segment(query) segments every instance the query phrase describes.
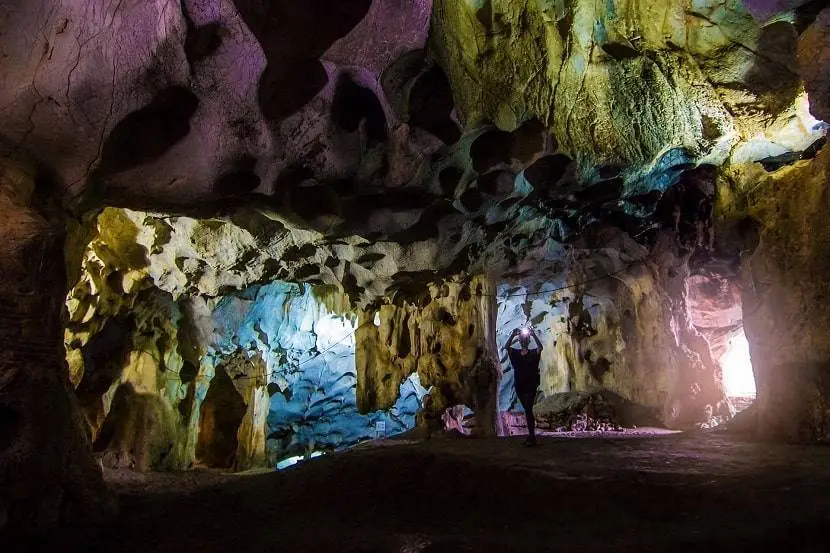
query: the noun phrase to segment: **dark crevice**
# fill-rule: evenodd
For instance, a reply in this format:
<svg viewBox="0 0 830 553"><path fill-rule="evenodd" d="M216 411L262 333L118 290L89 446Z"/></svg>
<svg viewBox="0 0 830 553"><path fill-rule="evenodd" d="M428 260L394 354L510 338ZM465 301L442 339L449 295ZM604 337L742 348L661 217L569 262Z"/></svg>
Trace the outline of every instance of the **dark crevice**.
<svg viewBox="0 0 830 553"><path fill-rule="evenodd" d="M79 401L83 404L97 401L112 385L120 375L132 345L131 334L135 327L133 316L119 316L108 319L102 330L93 335L81 351L84 365L84 373L76 391Z"/></svg>
<svg viewBox="0 0 830 553"><path fill-rule="evenodd" d="M338 79L331 107L332 122L341 128L351 133L357 131L362 120L366 121L367 134L370 141L383 142L387 139L387 121L381 104L376 96L370 89L359 86L348 75L344 74Z"/></svg>
<svg viewBox="0 0 830 553"><path fill-rule="evenodd" d="M8 450L14 442L16 442L21 432L22 417L19 411L7 406L0 405L0 452L4 452Z"/></svg>
<svg viewBox="0 0 830 553"><path fill-rule="evenodd" d="M446 197L453 198L456 190L464 174L463 170L455 167L447 167L442 169L438 178L441 190Z"/></svg>
<svg viewBox="0 0 830 553"><path fill-rule="evenodd" d="M477 212L484 204L483 198L479 190L475 188L469 188L463 192L459 198L459 201L464 208L465 209L470 212Z"/></svg>
<svg viewBox="0 0 830 553"><path fill-rule="evenodd" d="M828 6L827 0L813 0L807 2L800 6L795 11L795 20L794 24L796 31L800 36L815 20L820 12Z"/></svg>
<svg viewBox="0 0 830 553"><path fill-rule="evenodd" d="M409 100L409 122L411 126L426 130L447 144L453 144L460 139L461 133L451 117L454 106L454 101L449 81L440 67L435 66L417 79L411 90Z"/></svg>
<svg viewBox="0 0 830 553"><path fill-rule="evenodd" d="M159 92L148 105L128 115L113 127L103 146L99 171L99 176L116 173L132 168L159 158L190 132L190 121L197 109L200 100L189 90L179 87L170 87Z"/></svg>
<svg viewBox="0 0 830 553"><path fill-rule="evenodd" d="M263 115L266 119L278 121L297 112L324 88L328 82L328 76L322 64L316 59L300 59L282 66L276 67L269 64L263 72L260 83L258 98Z"/></svg>
<svg viewBox="0 0 830 553"><path fill-rule="evenodd" d="M406 113L406 96L409 86L425 67L426 61L425 50L419 49L407 52L398 57L392 64L383 71L380 81L385 95L396 112L402 115Z"/></svg>
<svg viewBox="0 0 830 553"><path fill-rule="evenodd" d="M492 130L484 133L473 142L470 151L473 167L478 172L484 172L502 163L509 164L514 160L523 163L530 161L535 155L543 151L545 144L546 129L538 120L532 119L524 123L517 129L511 132L499 130Z"/></svg>
<svg viewBox="0 0 830 553"><path fill-rule="evenodd" d="M601 45L601 48L611 57L618 61L635 58L640 56L640 53L635 49L627 45L619 43L609 43Z"/></svg>
<svg viewBox="0 0 830 553"><path fill-rule="evenodd" d="M440 220L449 215L458 213L447 200L441 200L428 207L421 215L416 223L409 227L391 236L390 240L401 243L403 245L426 240L436 237L439 233L438 224Z"/></svg>
<svg viewBox="0 0 830 553"><path fill-rule="evenodd" d="M401 326L400 338L398 346L398 356L401 358L407 357L411 352L411 345L408 321L409 323L409 315L406 315L403 320Z"/></svg>
<svg viewBox="0 0 830 553"><path fill-rule="evenodd" d="M180 5L182 14L186 27L186 35L184 45L185 55L189 65L192 74L197 63L213 55L218 50L222 43L222 38L220 32L221 26L217 23L211 23L197 27L189 14L185 0L181 0Z"/></svg>
<svg viewBox="0 0 830 553"><path fill-rule="evenodd" d="M222 175L214 184L214 192L220 196L239 195L249 193L259 187L261 180L254 171L256 164L256 159L249 155L244 155L238 161L233 164L233 168L228 172Z"/></svg>
<svg viewBox="0 0 830 553"><path fill-rule="evenodd" d="M326 185L318 185L316 186L300 187L292 189L289 193L290 203L291 210L302 218L309 219L324 215L338 215L343 212L339 198L335 191Z"/></svg>
<svg viewBox="0 0 830 553"><path fill-rule="evenodd" d="M257 0L232 0L244 21L260 44L267 60L267 65L260 78L258 98L263 115L270 120L277 121L296 112L311 100L328 83L328 76L319 59L332 44L350 32L366 16L372 0L354 0L347 2L336 0L276 0L268 3Z"/></svg>
<svg viewBox="0 0 830 553"><path fill-rule="evenodd" d="M506 196L513 192L515 185L515 174L509 171L492 171L478 177L478 188L484 193L494 196Z"/></svg>
<svg viewBox="0 0 830 553"><path fill-rule="evenodd" d="M560 181L567 171L572 162L571 158L562 154L555 154L540 158L524 171L525 178L536 190L543 191L547 191Z"/></svg>
<svg viewBox="0 0 830 553"><path fill-rule="evenodd" d="M235 387L230 377L223 367L218 367L209 387L202 404L196 456L203 463L210 467L219 468L232 468L235 462L238 443L237 433L247 409L244 400Z"/></svg>

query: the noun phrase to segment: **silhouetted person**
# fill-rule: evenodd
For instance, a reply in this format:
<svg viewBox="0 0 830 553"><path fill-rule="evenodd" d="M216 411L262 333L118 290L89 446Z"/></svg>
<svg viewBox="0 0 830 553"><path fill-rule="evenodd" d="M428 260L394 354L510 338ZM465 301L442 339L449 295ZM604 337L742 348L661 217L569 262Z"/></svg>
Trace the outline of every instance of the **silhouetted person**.
<svg viewBox="0 0 830 553"><path fill-rule="evenodd" d="M540 382L539 364L543 347L541 342L533 329L529 327L515 328L505 345L514 373L514 384L518 398L525 412L529 436L525 444L531 446L536 445L535 428L535 419L533 413L533 406L535 402L536 392ZM520 347L518 349L510 347L518 337ZM529 349L531 337L535 341L536 349Z"/></svg>

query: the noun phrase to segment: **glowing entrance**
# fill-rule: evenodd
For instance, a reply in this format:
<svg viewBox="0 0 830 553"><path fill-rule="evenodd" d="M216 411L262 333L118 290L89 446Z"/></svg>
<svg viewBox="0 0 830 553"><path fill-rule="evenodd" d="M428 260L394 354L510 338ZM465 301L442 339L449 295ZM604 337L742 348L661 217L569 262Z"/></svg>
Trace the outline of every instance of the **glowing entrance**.
<svg viewBox="0 0 830 553"><path fill-rule="evenodd" d="M754 399L756 395L755 378L750 358L749 347L745 334L742 329L730 337L727 350L720 359L720 363L723 373L723 383L727 396L731 398L739 398Z"/></svg>

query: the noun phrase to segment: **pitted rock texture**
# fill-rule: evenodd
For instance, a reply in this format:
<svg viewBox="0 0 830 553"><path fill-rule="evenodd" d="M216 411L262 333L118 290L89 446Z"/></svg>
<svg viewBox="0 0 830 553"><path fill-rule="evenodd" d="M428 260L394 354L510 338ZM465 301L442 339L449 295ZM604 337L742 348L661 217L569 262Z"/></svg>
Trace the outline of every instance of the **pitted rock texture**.
<svg viewBox="0 0 830 553"><path fill-rule="evenodd" d="M69 295L70 326L64 340L91 442L107 467L143 470L185 469L194 465L236 470L276 465L286 458L339 449L365 440L411 430L426 393L414 369L393 380L391 401L381 410L360 415L357 409L357 383L359 379L355 361L355 327L358 316L343 293L333 287L302 285L275 282L214 298L170 292L154 287L150 276L130 267L130 257L117 255L129 250L116 234L101 233L91 241L85 253L81 277ZM132 272L137 286L124 286L124 276ZM110 209L105 218L122 212ZM378 435L378 422L385 426Z"/></svg>
<svg viewBox="0 0 830 553"><path fill-rule="evenodd" d="M501 201L508 176L536 165L527 181L545 200L563 172L556 152L578 161L578 189L620 176L624 186L604 191L612 199L665 189L676 176L660 177L669 166L727 159L732 145L784 124L801 84L793 69L798 28L781 20L762 26L735 0L687 4L535 3L512 0L469 2L414 0L316 0L295 5L246 0L151 2L142 5L19 0L0 9L4 56L0 93L0 154L33 159L48 171L54 190L81 211L105 203L138 208L215 209L224 198L247 196L326 234L419 233L446 214L446 199L467 215L495 196Z"/></svg>
<svg viewBox="0 0 830 553"><path fill-rule="evenodd" d="M15 2L1 10L5 57L0 105L4 120L3 152L28 152L52 167L65 189L73 196L91 188L95 196L186 205L254 191L290 193L292 169L305 171L323 183L335 183L362 170L369 180L384 178L379 162L401 145L405 153L418 159L430 154L422 138L415 149L388 136L407 116L406 106L388 101L381 82L389 83L397 95L422 71L431 4L427 1L344 2L319 0L297 4L240 0L164 2L112 5L102 1L76 3L41 0L35 3ZM392 69L393 62L420 50L413 61Z"/></svg>
<svg viewBox="0 0 830 553"><path fill-rule="evenodd" d="M723 155L721 148L770 119L791 103L800 85L794 70L796 30L785 22L761 27L737 0L687 3L653 2L647 4L489 0L470 2L438 0L433 15L434 47L456 91L459 110L468 125L490 122L510 131L529 118L541 119L562 151L595 166L635 166L649 162L669 147L684 147L694 156Z"/></svg>
<svg viewBox="0 0 830 553"><path fill-rule="evenodd" d="M466 405L475 412L477 432L484 435L495 433L496 391L499 376L496 362L494 329L495 317L495 294L492 286L484 276L430 286L417 303L384 304L376 311L362 312L355 337L357 344L357 376L358 406L364 411L389 407L395 400L398 384L406 374L416 373L423 385L431 388L425 408L428 416L435 416L459 405Z"/></svg>
<svg viewBox="0 0 830 553"><path fill-rule="evenodd" d="M400 318L427 293L422 317L432 320L446 295L431 296L432 287L486 276L491 288L559 281L567 270L584 279L609 278L607 269L633 260L656 259L647 271L623 276L622 301L643 300L646 312L634 329L659 340L625 363L648 375L657 364L669 367L642 391L623 376L614 384L654 401L677 423L711 415L719 397L708 349L690 322L683 289L692 262L683 256L713 244L708 208L693 194L674 189L697 165L730 162L729 170L754 174L756 160L770 169L815 156L825 126L807 116L799 76L804 77L813 115L825 118L824 38L827 18L800 5L792 22L774 18L782 3L748 11L734 0L673 3L381 0L281 2L250 0L121 2L56 0L9 0L0 7L0 155L37 166L35 200L63 202L66 213L69 293L68 378L55 356L17 381L27 347L60 349L57 315L64 283L31 284L24 278L48 269L22 264L38 258L30 250L9 252L11 280L30 287L9 292L10 304L46 320L44 334L11 334L13 362L0 375L36 406L51 392L62 412L53 441L13 439L42 463L37 470L13 463L2 474L16 525L23 502L51 528L60 520L55 505L64 500L70 515L86 512L68 507L90 486L89 521L101 514L97 481L63 393L74 385L86 428L109 464L143 467L187 467L201 456L210 465L257 466L271 449L285 455L315 449L329 426L299 423L328 412L329 402L316 403L312 383L297 376L290 417L272 417L265 396L274 354L259 333L248 343L216 342L213 317L221 302L240 301L241 325L253 333L258 293L275 280L302 283L341 297L330 313L365 313L393 305L383 323ZM389 410L373 419L358 415L339 438L323 443L324 450L361 439L376 419L407 427L425 392L401 360L386 359L357 397L372 390ZM815 370L790 381L769 380L772 363L801 363L803 354L780 347L767 356L758 381L766 379L768 403L759 413L792 413L816 437L826 392ZM566 358L586 374L600 360L586 351L618 351L610 332L573 337ZM44 227L10 226L11 245L47 239ZM472 358L472 373L489 395L494 358ZM793 312L807 303L782 291L768 312ZM333 397L346 397L339 371L320 368ZM745 326L755 347L767 332L761 312ZM29 200L10 204L8 224L32 213ZM27 501L6 479L56 486L36 488ZM790 401L802 388L812 394L810 416ZM478 323L496 308L464 306L455 305ZM438 405L466 386L453 373ZM454 364L468 341L460 333L443 338L454 344ZM388 371L398 380L401 403L388 407L396 388L383 379ZM622 315L607 300L602 317L610 325ZM54 367L41 390L29 380ZM437 379L437 362L428 369L411 373ZM774 215L766 228L791 230ZM806 298L819 285L805 275ZM822 267L818 252L803 266ZM809 314L814 328L823 328L820 314ZM262 430L263 416L280 434ZM680 244L664 239L673 228ZM747 222L740 236L758 231ZM368 347L381 348L381 332ZM318 341L305 334L304 348Z"/></svg>

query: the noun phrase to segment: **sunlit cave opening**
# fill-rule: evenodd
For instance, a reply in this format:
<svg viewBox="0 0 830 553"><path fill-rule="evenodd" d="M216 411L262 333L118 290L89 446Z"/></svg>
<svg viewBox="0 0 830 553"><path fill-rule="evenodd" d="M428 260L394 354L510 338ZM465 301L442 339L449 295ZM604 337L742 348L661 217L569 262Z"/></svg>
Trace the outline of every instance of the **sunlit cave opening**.
<svg viewBox="0 0 830 553"><path fill-rule="evenodd" d="M716 379L718 387L723 390L729 405L729 416L721 418L717 423L725 422L734 415L749 407L756 399L756 381L747 339L744 331L741 292L736 279L724 276L700 273L687 278L688 292L687 302L691 319L695 330L709 347L712 359L717 368Z"/></svg>
<svg viewBox="0 0 830 553"><path fill-rule="evenodd" d="M743 329L732 334L728 341L726 352L720 357L719 362L722 371L723 385L727 395L738 413L750 405L756 399L756 385L754 372L750 356L749 345Z"/></svg>

